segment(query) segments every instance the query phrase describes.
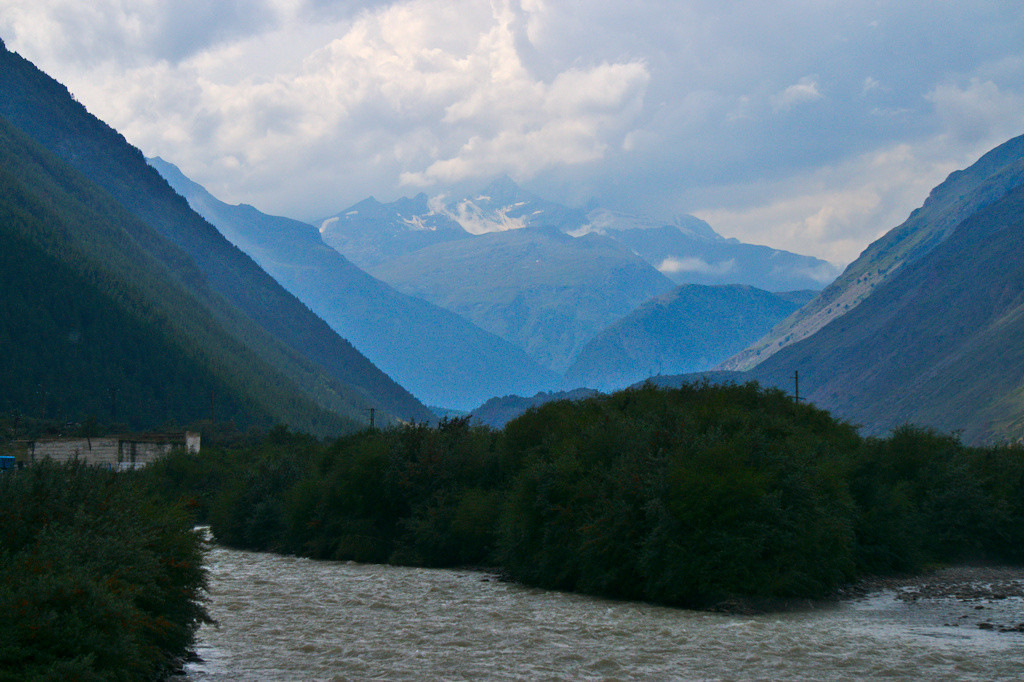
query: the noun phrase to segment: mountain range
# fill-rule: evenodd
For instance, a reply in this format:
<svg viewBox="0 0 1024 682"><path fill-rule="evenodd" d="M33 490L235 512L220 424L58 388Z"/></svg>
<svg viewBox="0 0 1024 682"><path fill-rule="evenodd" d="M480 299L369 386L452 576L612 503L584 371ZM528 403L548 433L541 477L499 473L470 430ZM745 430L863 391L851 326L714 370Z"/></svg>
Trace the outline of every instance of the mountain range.
<svg viewBox="0 0 1024 682"><path fill-rule="evenodd" d="M969 444L1024 443L1024 268L1024 139L1023 135L994 148L967 169L951 174L905 222L871 244L840 278L755 343L713 371L648 377L644 380L667 386L696 381L727 382L755 381L793 393L799 381L799 397L859 426L866 435L883 435L907 423L957 435ZM504 398L480 409L493 423L503 422L532 405L552 398L552 394L539 394L531 398ZM628 333L610 334L622 346ZM605 353L615 352L615 343L608 343Z"/></svg>
<svg viewBox="0 0 1024 682"><path fill-rule="evenodd" d="M453 200L420 196L386 205L369 199L314 226L219 202L167 164L153 160L195 206L190 206L121 135L93 117L57 83L0 44L0 381L0 411L72 421L98 416L139 429L216 417L256 428L278 423L324 435L358 429L372 409L385 421L427 421L434 416L401 382L452 407L485 396L552 385L560 372L563 388L578 382L611 388L652 373L656 382L753 380L789 390L798 371L802 397L878 435L907 422L958 433L970 443L1024 440L1024 137L1012 139L940 184L907 220L874 243L820 294L767 292L785 282L827 281L827 264L722 239L706 223L688 216L664 223L597 209L586 212L543 201L504 178L474 196ZM590 393L581 391L489 400L496 422L529 404ZM666 375L704 367L770 326L771 332L709 373ZM732 282L679 282L679 277L734 277ZM384 372L349 340L377 355ZM763 287L737 284L740 272ZM813 300L776 323L813 294ZM431 357L416 360L418 345Z"/></svg>
<svg viewBox="0 0 1024 682"><path fill-rule="evenodd" d="M558 384L560 379L521 350L551 350L572 358L576 348L560 348L547 340L558 334L575 344L591 339L589 347L598 348L611 329L633 328L630 343L633 354L590 352L584 363L561 379L561 385L616 389L638 379L645 368L657 366L672 372L707 368L754 340L798 306L777 295L751 288L689 285L660 325L631 321L641 311L660 308L649 296L673 285L617 242L597 234L567 235L546 222L523 228L522 207L530 206L530 215L553 215L559 224L583 213L532 197L505 178L459 206L463 222L471 214L477 226L490 225L472 238L447 212L429 212L425 194L393 204L390 221L385 207L371 198L346 211L347 239L364 245L363 263L377 262L382 274L409 293L404 295L363 271L325 243L314 227L291 219L263 214L251 206L226 205L161 158L148 160L198 212L387 373L437 410L473 408L495 395L532 394ZM461 274L456 283L442 273L416 271L416 267L433 264ZM672 326L692 329L695 333L671 343ZM706 223L693 219L702 239L717 238ZM463 314L491 330L487 332L463 318ZM533 311L542 311L543 319L529 319ZM671 344L670 357L657 360ZM394 271L409 267L404 279ZM327 222L324 232L332 231L334 221ZM438 287L426 292L424 283ZM651 286L635 290L646 280Z"/></svg>
<svg viewBox="0 0 1024 682"><path fill-rule="evenodd" d="M475 194L457 199L419 195L384 204L370 198L319 222L323 240L371 274L407 294L421 298L456 313L527 352L539 364L561 375L572 365L581 350L601 332L652 299L670 292L679 281L726 285L741 282L787 289L821 288L835 273L831 265L816 259L721 238L707 223L688 215L666 224L598 209L586 212L541 199L503 176ZM730 335L726 320L707 319L708 324L722 326L721 335Z"/></svg>
<svg viewBox="0 0 1024 682"><path fill-rule="evenodd" d="M287 218L267 215L248 205L227 205L184 176L175 166L161 159L148 160L193 209L216 227L225 237L249 256L380 368L425 403L434 406L461 409L473 408L495 395L536 392L555 385L558 377L529 358L524 351L495 335L488 333L456 314L421 299L401 293L363 271L322 241L316 227Z"/></svg>
<svg viewBox="0 0 1024 682"><path fill-rule="evenodd" d="M651 376L701 372L713 366L762 337L778 322L812 299L817 292L806 291L777 294L743 285L713 286L691 284L680 286L665 294L649 301L599 333L585 346L565 373L562 384L568 387L585 386L605 391L621 389Z"/></svg>

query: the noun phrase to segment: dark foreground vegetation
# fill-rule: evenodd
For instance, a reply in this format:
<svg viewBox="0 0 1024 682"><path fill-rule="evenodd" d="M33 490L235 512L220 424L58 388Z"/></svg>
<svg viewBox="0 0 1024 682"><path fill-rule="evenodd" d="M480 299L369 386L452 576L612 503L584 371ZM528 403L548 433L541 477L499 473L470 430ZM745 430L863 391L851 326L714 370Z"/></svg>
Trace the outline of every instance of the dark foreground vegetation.
<svg viewBox="0 0 1024 682"><path fill-rule="evenodd" d="M16 472L0 472L0 681L65 680L80 682L115 680L156 680L178 668L193 642L195 631L207 618L201 599L205 580L201 547L188 514L156 501L139 487L137 477L74 464L63 467L43 462Z"/></svg>
<svg viewBox="0 0 1024 682"><path fill-rule="evenodd" d="M752 384L743 386L696 385L670 390L647 387L576 402L555 402L529 412L499 431L470 426L466 419L362 433L326 443L278 428L257 446L174 456L151 467L144 473L155 494L170 502L186 501L225 545L329 559L431 566L491 566L526 584L684 606L708 607L729 599L823 598L861 575L916 571L933 564L967 561L1024 562L1024 455L1021 447L967 448L954 437L905 427L887 439L865 439L821 410Z"/></svg>

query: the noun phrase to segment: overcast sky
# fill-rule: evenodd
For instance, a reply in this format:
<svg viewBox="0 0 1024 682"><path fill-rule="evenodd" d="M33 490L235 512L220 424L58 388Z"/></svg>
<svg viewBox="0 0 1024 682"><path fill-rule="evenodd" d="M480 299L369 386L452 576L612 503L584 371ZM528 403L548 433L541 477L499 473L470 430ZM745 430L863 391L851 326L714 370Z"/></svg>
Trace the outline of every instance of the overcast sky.
<svg viewBox="0 0 1024 682"><path fill-rule="evenodd" d="M434 194L479 188L497 174L506 174L546 199L664 217L690 212L707 220L723 235L848 263L874 238L901 222L949 172L970 164L991 147L1024 132L1024 2L975 0L770 0L401 0L396 2L305 0L0 0L0 35L7 45L65 84L89 110L119 130L148 156L161 155L225 201L250 203L266 212L310 220L334 213L372 194L383 202L422 191Z"/></svg>

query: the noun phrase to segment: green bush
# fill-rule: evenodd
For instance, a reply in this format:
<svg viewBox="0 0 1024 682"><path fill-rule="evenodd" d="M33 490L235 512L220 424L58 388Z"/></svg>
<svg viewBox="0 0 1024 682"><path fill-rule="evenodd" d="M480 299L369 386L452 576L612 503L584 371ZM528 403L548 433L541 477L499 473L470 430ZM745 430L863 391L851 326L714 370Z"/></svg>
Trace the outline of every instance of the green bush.
<svg viewBox="0 0 1024 682"><path fill-rule="evenodd" d="M502 563L516 579L545 586L676 604L699 605L734 596L822 596L853 576L853 507L843 483L839 454L859 441L850 427L826 419L814 408L796 405L777 392L763 392L753 386L699 386L670 392L648 386L575 404L552 404L528 414L506 427L506 437L530 457L512 487L503 522L500 542Z"/></svg>
<svg viewBox="0 0 1024 682"><path fill-rule="evenodd" d="M197 627L208 619L202 601L205 578L201 543L184 513L152 504L140 491L133 476L90 468L78 463L62 466L43 462L16 473L0 474L0 629L0 680L63 679L98 680L154 679L176 668L191 647Z"/></svg>

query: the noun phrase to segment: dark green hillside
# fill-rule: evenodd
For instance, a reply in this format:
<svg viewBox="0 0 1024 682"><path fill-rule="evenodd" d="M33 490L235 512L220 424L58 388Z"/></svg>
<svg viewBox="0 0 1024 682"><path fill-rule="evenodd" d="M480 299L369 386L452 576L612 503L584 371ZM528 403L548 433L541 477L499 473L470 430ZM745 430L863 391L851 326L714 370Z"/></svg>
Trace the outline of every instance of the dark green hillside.
<svg viewBox="0 0 1024 682"><path fill-rule="evenodd" d="M743 285L713 286L690 284L647 302L631 313L603 330L586 345L565 373L563 384L568 387L585 386L605 391L619 389L655 375L690 373L707 370L761 337L777 323L798 308L799 304L767 291Z"/></svg>
<svg viewBox="0 0 1024 682"><path fill-rule="evenodd" d="M0 114L99 186L139 220L128 224L128 232L141 251L163 265L183 286L189 289L239 346L246 346L281 372L321 408L356 417L367 405L406 419L429 419L429 411L352 347L188 207L186 200L175 194L137 149L128 145L122 136L88 113L62 86L10 51L0 50Z"/></svg>
<svg viewBox="0 0 1024 682"><path fill-rule="evenodd" d="M789 386L794 369L800 372L802 395L844 418L864 425L869 433L881 433L907 421L947 431L962 430L967 442L1024 438L1024 208L1024 188L1017 188L966 219L940 244L895 275L856 308L805 340L783 349L753 370L749 376L763 382Z"/></svg>
<svg viewBox="0 0 1024 682"><path fill-rule="evenodd" d="M207 309L219 305L226 316L231 309L205 286L203 279L185 255L153 233L83 177L0 118L0 262L0 343L1 410L76 422L89 416L143 428L210 417L212 392L216 419L233 419L241 425L266 425L278 420L321 433L352 429L355 423L321 409L278 370L223 330ZM162 250L163 263L149 254ZM201 298L185 289L183 279Z"/></svg>

